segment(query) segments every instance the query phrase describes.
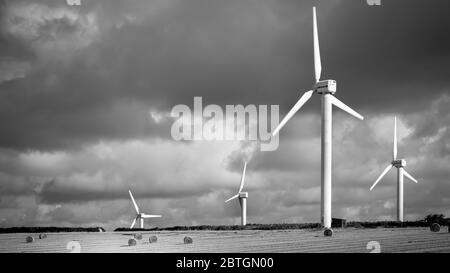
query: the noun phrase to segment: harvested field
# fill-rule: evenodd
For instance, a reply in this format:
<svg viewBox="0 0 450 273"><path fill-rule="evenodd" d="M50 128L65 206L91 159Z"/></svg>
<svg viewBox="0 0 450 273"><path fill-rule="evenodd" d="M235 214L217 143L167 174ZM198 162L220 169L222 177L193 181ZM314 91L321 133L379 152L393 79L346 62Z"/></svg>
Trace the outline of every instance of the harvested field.
<svg viewBox="0 0 450 273"><path fill-rule="evenodd" d="M67 233L47 233L48 237L44 239L39 239L37 234L14 233L10 234L0 234L0 252L69 252L73 251L88 252L221 252L356 252L371 252L367 249L367 245L371 240L380 243L381 252L450 252L450 234L446 227L435 233L426 228L391 228L359 229L349 228L335 231L333 237L324 237L322 231L316 230L267 230L259 231L253 230L231 231L166 231L140 232L143 236L143 240L137 240L137 246L128 246L128 241L135 233L129 232L81 233L77 232ZM186 235L193 239L193 244L184 244L183 240ZM29 235L33 236L36 240L31 243L26 243L25 239ZM149 236L157 236L157 242L149 243Z"/></svg>

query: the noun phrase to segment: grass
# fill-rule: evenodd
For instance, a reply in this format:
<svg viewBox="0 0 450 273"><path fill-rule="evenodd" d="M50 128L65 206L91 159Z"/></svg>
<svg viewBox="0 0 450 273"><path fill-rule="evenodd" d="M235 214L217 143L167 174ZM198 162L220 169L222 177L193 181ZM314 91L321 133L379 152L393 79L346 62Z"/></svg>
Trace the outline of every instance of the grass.
<svg viewBox="0 0 450 273"><path fill-rule="evenodd" d="M247 224L246 226L234 225L220 225L216 226L212 225L186 226L179 226L145 229L140 229L118 228L114 230L118 232L129 231L200 231L204 230L209 231L222 231L245 230L290 230L313 229L321 229L322 227L321 223L283 223L281 224ZM393 228L416 227L429 227L430 223L423 220L418 221L408 221L404 222L390 221L364 222L348 222L345 227L362 228Z"/></svg>
<svg viewBox="0 0 450 273"><path fill-rule="evenodd" d="M101 227L91 227L87 228L83 227L12 227L10 228L0 228L0 234L7 233L48 233L69 232L101 232L99 231L104 232L105 230Z"/></svg>
<svg viewBox="0 0 450 273"><path fill-rule="evenodd" d="M117 232L136 231L225 231L248 230L294 230L311 229L313 230L322 229L322 225L319 223L282 223L278 224L247 224L246 226L236 225L209 225L187 226L158 227L147 229L141 229L137 228L133 229L127 228L118 228L113 231ZM10 228L0 228L0 233L46 233L69 232L95 232L106 231L101 227L21 227L12 227ZM390 221L362 222L355 221L351 222L347 222L345 226L351 228L393 228L416 227L428 227L433 223L423 220L417 221L408 221L404 222ZM448 218L443 222L438 222L442 225L448 225ZM336 229L341 227L332 227Z"/></svg>
<svg viewBox="0 0 450 273"><path fill-rule="evenodd" d="M159 227L148 229L136 229L122 228L118 228L114 231L122 232L123 231L137 230L146 231L200 231L204 230L211 231L223 231L246 230L275 230L298 229L314 229L321 228L321 224L317 223L304 223L300 224L247 224L246 226L234 225L220 225L216 226L210 225L188 226L179 226L167 227L159 228Z"/></svg>

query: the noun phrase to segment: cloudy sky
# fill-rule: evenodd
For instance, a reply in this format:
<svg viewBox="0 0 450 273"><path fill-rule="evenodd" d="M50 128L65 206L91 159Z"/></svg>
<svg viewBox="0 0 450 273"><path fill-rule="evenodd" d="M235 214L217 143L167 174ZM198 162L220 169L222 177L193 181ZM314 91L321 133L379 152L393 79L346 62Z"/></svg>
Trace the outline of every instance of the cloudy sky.
<svg viewBox="0 0 450 273"><path fill-rule="evenodd" d="M261 152L256 141L174 141L170 134L174 120L169 114L174 105L183 104L193 107L193 96L203 96L203 104L279 105L281 119L303 93L313 85L312 6L317 5L324 78L336 79L338 83L337 97L366 117L362 122L336 108L333 113L333 216L350 220L383 220L395 218L396 180L394 170L370 193L369 187L392 158L393 117L398 116L399 155L407 159L407 171L419 180L419 185L405 179L405 219L415 220L429 213L450 214L450 77L449 1L383 0L380 7L368 6L364 0L279 1L267 0L81 0L81 6L68 6L65 0L0 0L0 227L23 226L103 226L108 229L128 226L135 214L127 192L130 188L143 211L165 216L147 223L152 226L239 223L239 202L224 204L225 200L237 190L244 160L248 160L246 187L248 193L248 223L318 222L320 215L320 98L315 95L282 131L277 151Z"/></svg>

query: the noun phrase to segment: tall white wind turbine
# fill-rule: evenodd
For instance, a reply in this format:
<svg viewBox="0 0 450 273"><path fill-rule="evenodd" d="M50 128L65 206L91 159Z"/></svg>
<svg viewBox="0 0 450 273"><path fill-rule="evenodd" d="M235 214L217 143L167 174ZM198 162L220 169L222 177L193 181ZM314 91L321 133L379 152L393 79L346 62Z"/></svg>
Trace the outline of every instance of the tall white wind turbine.
<svg viewBox="0 0 450 273"><path fill-rule="evenodd" d="M320 80L322 67L321 62L316 12L316 8L313 6L313 29L314 49L315 83L312 90L306 91L273 132L272 135L275 136L280 130L311 97L315 93L322 96L322 117L321 140L321 222L325 229L331 231L331 211L332 165L332 105L336 106L341 109L359 119L364 120L362 116L339 100L334 95L336 91L336 80ZM331 234L329 232L325 234Z"/></svg>
<svg viewBox="0 0 450 273"><path fill-rule="evenodd" d="M397 159L397 120L394 116L394 132L393 155L393 160L384 170L371 187L370 190L371 192L378 183L393 167L397 167L397 221L403 222L403 181L404 181L403 177L405 176L417 184L419 182L407 172L404 168L406 165L406 159Z"/></svg>
<svg viewBox="0 0 450 273"><path fill-rule="evenodd" d="M242 173L241 180L239 188L238 193L227 200L224 202L226 203L234 199L239 198L239 201L241 209L241 225L244 226L246 225L246 200L248 197L248 193L246 192L242 192L244 185L245 176L246 170L247 162L244 163L244 168Z"/></svg>
<svg viewBox="0 0 450 273"><path fill-rule="evenodd" d="M156 218L163 217L160 215L153 215L142 213L141 214L138 206L130 190L129 189L129 194L131 198L133 204L136 211L136 216L133 221L130 228L131 229L133 228L137 221L140 221L140 228L143 229L144 227L144 219L149 218Z"/></svg>

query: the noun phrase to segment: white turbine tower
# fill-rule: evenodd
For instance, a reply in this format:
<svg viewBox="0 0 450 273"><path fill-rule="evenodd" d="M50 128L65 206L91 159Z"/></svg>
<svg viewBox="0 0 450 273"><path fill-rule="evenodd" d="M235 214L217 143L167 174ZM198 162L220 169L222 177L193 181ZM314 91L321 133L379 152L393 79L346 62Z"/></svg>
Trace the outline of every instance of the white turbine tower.
<svg viewBox="0 0 450 273"><path fill-rule="evenodd" d="M144 219L149 218L154 218L163 217L160 215L151 215L143 213L140 213L139 207L138 206L130 190L129 189L129 194L130 196L136 211L136 216L133 221L130 228L131 230L139 219L140 223L140 228L143 229L144 227Z"/></svg>
<svg viewBox="0 0 450 273"><path fill-rule="evenodd" d="M244 183L246 170L247 162L244 163L244 168L242 174L241 180L239 188L238 193L227 200L224 202L226 203L236 198L239 198L239 202L241 207L241 225L245 226L246 224L246 200L248 197L248 193L246 192L242 192L243 186L244 188Z"/></svg>
<svg viewBox="0 0 450 273"><path fill-rule="evenodd" d="M397 159L397 120L395 116L394 121L394 133L393 156L393 160L384 170L371 187L370 192L386 174L389 170L396 166L397 170L397 221L403 222L403 181L404 181L403 177L405 176L417 184L419 182L409 174L404 168L406 165L406 159Z"/></svg>
<svg viewBox="0 0 450 273"><path fill-rule="evenodd" d="M321 140L321 220L322 224L325 228L325 234L331 235L331 195L332 177L331 173L332 169L332 104L357 118L363 120L362 116L339 100L334 95L336 91L336 80L320 80L322 67L320 54L316 10L315 6L313 9L313 28L314 50L315 77L316 82L313 86L313 90L305 92L295 105L288 113L272 134L274 137L279 131L289 120L311 97L315 93L322 96L322 117Z"/></svg>

